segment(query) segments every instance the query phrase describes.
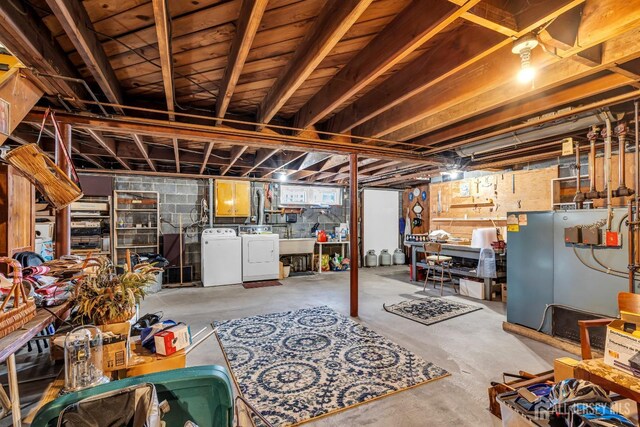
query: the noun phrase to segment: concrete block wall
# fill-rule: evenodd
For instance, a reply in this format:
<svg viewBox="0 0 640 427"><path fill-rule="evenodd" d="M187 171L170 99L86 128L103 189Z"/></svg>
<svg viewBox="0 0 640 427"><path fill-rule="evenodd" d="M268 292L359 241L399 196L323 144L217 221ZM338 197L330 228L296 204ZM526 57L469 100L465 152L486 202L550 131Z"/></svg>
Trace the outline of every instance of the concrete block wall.
<svg viewBox="0 0 640 427"><path fill-rule="evenodd" d="M184 228L191 225L183 235L185 245L184 264L193 266L194 280L200 280L201 249L200 242L203 226L193 223L199 221L202 198L208 199L208 179L163 178L138 175L127 176L123 175L117 175L114 180L115 190L150 191L157 191L159 195L161 224L160 229L161 234L179 233L180 217ZM286 225L285 216L277 214L268 214L264 223L274 225L274 232L278 232L282 238L287 237L287 228L290 237L294 238L303 237L312 237L311 229L315 223L319 222L319 229L331 232L342 223L347 222L349 206L347 192L343 190L343 205L326 208L316 208L306 207L303 213L299 215L297 223ZM215 224L243 224L249 222L249 218L214 218ZM252 183L252 216L257 216L257 200L255 190L264 183ZM276 183L273 187L273 195L274 207L279 199L279 187Z"/></svg>
<svg viewBox="0 0 640 427"><path fill-rule="evenodd" d="M180 218L184 228L200 220L200 210L202 198L208 198L208 180L152 177L146 176L128 176L118 175L115 179L115 190L152 191L157 191L159 195L161 224L160 229L161 235L179 233ZM203 228L194 224L184 232L183 237L185 246L184 265L192 265L195 279L200 279L200 236Z"/></svg>

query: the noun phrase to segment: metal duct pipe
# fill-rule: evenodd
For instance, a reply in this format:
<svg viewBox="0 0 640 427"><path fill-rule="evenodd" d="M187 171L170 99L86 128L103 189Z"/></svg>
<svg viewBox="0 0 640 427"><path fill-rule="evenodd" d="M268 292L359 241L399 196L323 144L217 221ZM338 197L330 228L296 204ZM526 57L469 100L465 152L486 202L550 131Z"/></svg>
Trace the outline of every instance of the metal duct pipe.
<svg viewBox="0 0 640 427"><path fill-rule="evenodd" d="M633 217L633 224L628 227L633 228L634 232L633 234L635 253L635 260L633 263L633 270L634 274L640 263L640 241L638 241L638 221L640 221L639 203L640 185L640 170L639 129L639 103L637 99L634 102L634 121L635 143L635 169L634 173L635 179L635 217ZM632 291L635 292L635 286Z"/></svg>
<svg viewBox="0 0 640 427"><path fill-rule="evenodd" d="M599 128L595 125L593 125L587 135L587 137L590 143L590 148L588 160L588 164L589 172L588 171L590 186L589 190L585 196L587 200L591 200L598 199L600 195L596 188L596 143L599 131Z"/></svg>
<svg viewBox="0 0 640 427"><path fill-rule="evenodd" d="M604 163L604 172L606 191L606 203L608 211L607 220L607 231L611 231L611 222L613 213L611 200L612 196L611 167L612 134L611 120L606 116L605 122L606 126L602 133L605 140L605 145L604 150L605 154Z"/></svg>
<svg viewBox="0 0 640 427"><path fill-rule="evenodd" d="M213 228L214 205L214 183L212 178L209 178L208 192L209 212L208 221L209 219L209 228Z"/></svg>
<svg viewBox="0 0 640 427"><path fill-rule="evenodd" d="M264 223L264 213L265 207L264 192L264 188L260 187L256 189L256 194L258 198L258 213L257 211L258 220L257 224L259 225L263 225Z"/></svg>
<svg viewBox="0 0 640 427"><path fill-rule="evenodd" d="M576 192L573 200L576 205L576 209L583 209L583 204L585 200L585 194L581 190L581 173L580 150L580 143L576 141L575 145L576 167Z"/></svg>
<svg viewBox="0 0 640 427"><path fill-rule="evenodd" d="M577 132L584 129L603 122L607 117L615 121L615 118L608 112L594 112L584 113L567 118L549 122L533 127L523 129L507 134L485 139L478 142L457 148L456 153L462 157L468 157L520 144L532 142L543 139L556 137L556 136L573 132Z"/></svg>
<svg viewBox="0 0 640 427"><path fill-rule="evenodd" d="M625 146L626 138L628 131L628 126L626 122L622 122L617 125L615 130L618 137L619 143L619 170L618 187L615 191L615 196L620 197L624 197L632 195L634 192L634 190L627 187L625 183L626 161L625 150Z"/></svg>

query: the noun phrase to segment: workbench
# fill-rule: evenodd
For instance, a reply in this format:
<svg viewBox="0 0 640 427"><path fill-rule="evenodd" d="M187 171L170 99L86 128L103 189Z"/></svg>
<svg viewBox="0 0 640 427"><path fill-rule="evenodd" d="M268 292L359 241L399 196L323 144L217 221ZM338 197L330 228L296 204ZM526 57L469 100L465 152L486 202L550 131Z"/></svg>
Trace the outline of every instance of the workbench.
<svg viewBox="0 0 640 427"><path fill-rule="evenodd" d="M72 304L71 300L57 306L49 308L50 312L43 309L37 309L36 316L22 327L0 339L0 363L6 363L7 369L9 388L9 393L8 400L11 406L12 412L13 426L17 427L21 427L21 414L15 354L49 325L60 319L66 319L69 315ZM0 393L2 400L7 400L7 396L0 386Z"/></svg>
<svg viewBox="0 0 640 427"><path fill-rule="evenodd" d="M470 260L478 261L481 249L472 247L467 245L442 243L442 248L441 255ZM416 279L417 275L417 268L428 268L426 262L418 262L417 257L418 253L424 253L424 246L425 242L404 242L405 246L411 247L411 261L410 280L414 283L418 283ZM474 274L465 269L459 269L452 267L450 270L452 275L474 279L480 279ZM485 299L490 300L492 291L492 278L484 278L485 295ZM496 253L496 265L506 264L506 253L500 254ZM501 279L506 277L506 271L497 270L497 278ZM436 271L440 271L440 266L432 266Z"/></svg>

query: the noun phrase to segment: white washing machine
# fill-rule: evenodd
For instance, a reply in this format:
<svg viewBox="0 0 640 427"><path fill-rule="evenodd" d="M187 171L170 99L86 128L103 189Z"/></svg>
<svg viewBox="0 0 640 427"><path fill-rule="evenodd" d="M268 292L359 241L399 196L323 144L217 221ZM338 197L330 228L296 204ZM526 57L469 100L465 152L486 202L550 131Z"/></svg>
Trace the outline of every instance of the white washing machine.
<svg viewBox="0 0 640 427"><path fill-rule="evenodd" d="M244 282L264 280L277 280L279 277L279 234L241 234L242 242L242 278Z"/></svg>
<svg viewBox="0 0 640 427"><path fill-rule="evenodd" d="M203 287L224 285L237 284L242 283L242 239L237 235L235 230L227 228L212 228L203 230L201 242L201 272Z"/></svg>

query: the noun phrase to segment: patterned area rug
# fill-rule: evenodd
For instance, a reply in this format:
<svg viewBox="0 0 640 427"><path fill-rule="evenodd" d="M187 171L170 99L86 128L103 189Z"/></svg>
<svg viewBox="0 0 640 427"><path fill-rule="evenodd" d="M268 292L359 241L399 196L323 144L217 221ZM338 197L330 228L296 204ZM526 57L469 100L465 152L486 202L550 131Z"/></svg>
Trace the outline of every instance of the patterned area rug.
<svg viewBox="0 0 640 427"><path fill-rule="evenodd" d="M218 338L239 389L245 398L275 426L296 425L368 401L438 379L448 375L445 370L425 361L416 355L328 307L324 306L287 312L216 322Z"/></svg>
<svg viewBox="0 0 640 427"><path fill-rule="evenodd" d="M482 307L473 306L441 298L431 297L411 300L387 306L383 305L384 309L389 312L426 325L430 325L482 309Z"/></svg>

